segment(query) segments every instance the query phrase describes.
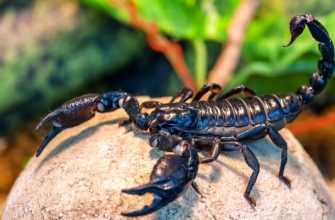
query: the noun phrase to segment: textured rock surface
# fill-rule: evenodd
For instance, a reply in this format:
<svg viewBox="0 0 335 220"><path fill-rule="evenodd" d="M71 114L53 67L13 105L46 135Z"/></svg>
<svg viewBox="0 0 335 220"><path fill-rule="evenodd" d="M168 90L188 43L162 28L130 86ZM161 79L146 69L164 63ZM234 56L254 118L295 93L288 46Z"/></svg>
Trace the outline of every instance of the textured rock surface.
<svg viewBox="0 0 335 220"><path fill-rule="evenodd" d="M113 113L98 114L91 120L75 128L69 129L61 133L52 141L39 158L33 158L17 180L8 198L4 211L3 219L122 219L120 212L138 209L151 202L152 196L148 195L141 197L122 194L121 189L137 186L147 182L152 168L162 153L151 149L147 141L149 137L146 133L130 127L119 127L118 123L127 117L121 109ZM200 165L199 172L196 181L205 195L202 199L191 187L183 196L158 212L140 218L143 219L183 219L187 218L198 219L333 219L335 215L335 206L328 188L316 167L301 146L288 130L282 130L282 134L289 144L289 159L285 174L292 179L292 189L287 188L277 177L280 160L280 150L267 139L251 142L249 144L259 160L262 168L252 193L258 203L255 209L251 208L242 195L244 191L251 172L245 163L242 156L239 152L226 152L221 154L218 160L212 163Z"/></svg>

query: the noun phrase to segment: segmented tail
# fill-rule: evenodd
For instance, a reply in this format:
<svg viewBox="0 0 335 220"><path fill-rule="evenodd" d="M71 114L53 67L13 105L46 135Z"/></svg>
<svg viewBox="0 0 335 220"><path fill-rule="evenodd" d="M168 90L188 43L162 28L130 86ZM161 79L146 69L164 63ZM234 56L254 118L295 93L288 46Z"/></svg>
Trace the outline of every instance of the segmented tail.
<svg viewBox="0 0 335 220"><path fill-rule="evenodd" d="M317 20L313 16L308 14L299 15L292 18L290 23L291 39L287 46L291 45L295 40L303 31L306 25L307 25L312 36L315 40L319 42L319 50L321 54L321 58L318 63L318 72L313 74L309 81L309 85L302 85L297 91L297 95L301 98L302 105L306 105L310 103L314 98L314 96L322 92L326 86L328 80L332 77L334 69L334 46L325 27Z"/></svg>

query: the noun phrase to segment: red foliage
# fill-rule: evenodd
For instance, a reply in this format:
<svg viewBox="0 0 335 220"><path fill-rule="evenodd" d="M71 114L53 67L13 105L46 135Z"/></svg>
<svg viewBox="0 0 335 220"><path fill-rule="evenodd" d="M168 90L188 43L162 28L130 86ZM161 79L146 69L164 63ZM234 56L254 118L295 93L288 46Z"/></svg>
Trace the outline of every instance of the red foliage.
<svg viewBox="0 0 335 220"><path fill-rule="evenodd" d="M110 0L109 2L114 6L121 9L126 10L129 16L130 22L133 27L142 31L146 33L147 37L148 45L155 51L163 53L169 61L183 82L184 86L191 88L195 92L197 89L191 73L185 63L184 55L181 46L177 43L171 41L164 36L160 33L156 24L152 22L146 20L139 15L137 7L134 2L130 0L126 1L118 0Z"/></svg>
<svg viewBox="0 0 335 220"><path fill-rule="evenodd" d="M297 121L287 126L294 134L301 134L315 131L329 126L335 123L335 113L331 112L330 112L326 114L327 115L317 117L317 116L311 118L306 120L300 120L298 123Z"/></svg>

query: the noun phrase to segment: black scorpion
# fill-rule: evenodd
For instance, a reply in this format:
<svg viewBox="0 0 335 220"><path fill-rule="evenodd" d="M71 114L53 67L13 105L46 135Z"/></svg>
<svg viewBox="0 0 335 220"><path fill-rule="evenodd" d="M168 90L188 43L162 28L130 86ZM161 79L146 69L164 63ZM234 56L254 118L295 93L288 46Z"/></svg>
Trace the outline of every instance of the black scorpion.
<svg viewBox="0 0 335 220"><path fill-rule="evenodd" d="M290 180L284 176L284 172L287 159L287 144L278 131L297 117L304 107L311 103L315 96L323 91L334 70L334 46L324 26L309 14L294 16L290 23L291 40L287 46L291 45L302 32L306 24L312 36L318 43L321 58L318 63L318 72L313 74L308 85L302 85L296 93L276 94L256 96L254 91L242 85L234 88L224 95L220 95L221 86L211 83L205 84L194 97L191 102L187 102L193 95L190 89L184 88L177 93L168 104L154 101L145 102L140 106L136 97L124 92L109 92L101 94L88 94L71 100L46 116L38 125L37 130L52 121L52 128L38 148L36 156L39 156L45 147L59 132L82 123L93 117L96 112L108 112L119 108L123 108L137 128L150 131L151 136L149 141L151 146L167 152L174 152L174 154L167 154L160 158L154 167L148 184L134 188L122 190L123 193L142 195L146 193L154 193L154 199L152 204L137 211L121 213L125 216L138 216L151 213L163 207L180 196L191 186L198 192L200 191L194 181L200 163L206 163L216 160L222 150L237 150L241 152L246 163L253 171L245 191L244 195L251 206L256 206L256 201L250 195L260 170L259 162L250 148L243 143L247 140L261 138L268 135L275 145L282 150L278 177L290 188ZM198 158L198 150L206 150L210 156ZM141 112L142 107L154 109L150 114ZM245 98L237 98L231 97L239 93L244 94ZM199 101L206 93L210 93L206 101Z"/></svg>

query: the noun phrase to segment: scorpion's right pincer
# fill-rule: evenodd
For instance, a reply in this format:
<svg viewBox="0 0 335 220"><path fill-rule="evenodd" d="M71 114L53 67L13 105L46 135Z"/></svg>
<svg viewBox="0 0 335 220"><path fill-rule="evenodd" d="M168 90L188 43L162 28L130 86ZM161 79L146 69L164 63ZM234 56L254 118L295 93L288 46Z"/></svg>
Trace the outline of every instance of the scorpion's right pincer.
<svg viewBox="0 0 335 220"><path fill-rule="evenodd" d="M144 195L146 193L152 193L154 196L153 202L149 206L145 206L140 210L129 212L122 212L121 214L125 216L132 217L143 215L156 211L181 196L191 185L194 187L193 180L195 179L198 169L199 161L197 153L192 147L191 145L182 143L181 142L183 150L180 151L181 155L167 154L160 158L154 167L150 177L150 182L144 185L138 187L122 190L123 193L140 195Z"/></svg>

